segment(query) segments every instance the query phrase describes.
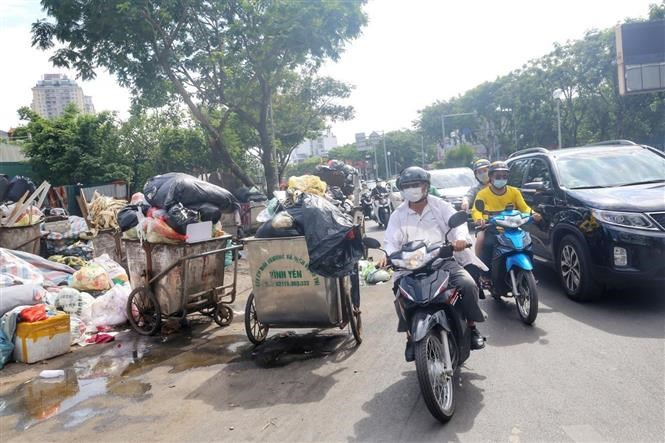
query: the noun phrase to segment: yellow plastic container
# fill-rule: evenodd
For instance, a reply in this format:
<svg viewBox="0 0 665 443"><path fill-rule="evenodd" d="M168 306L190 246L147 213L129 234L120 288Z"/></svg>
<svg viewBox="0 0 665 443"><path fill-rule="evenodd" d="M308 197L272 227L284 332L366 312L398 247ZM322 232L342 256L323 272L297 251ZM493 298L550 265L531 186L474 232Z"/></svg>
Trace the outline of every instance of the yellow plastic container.
<svg viewBox="0 0 665 443"><path fill-rule="evenodd" d="M62 312L58 312L57 314L41 321L29 323L30 322L21 322L17 323L16 332L14 340L15 347L13 355L14 360L25 363L33 363L64 354L70 351L70 319L69 314Z"/></svg>

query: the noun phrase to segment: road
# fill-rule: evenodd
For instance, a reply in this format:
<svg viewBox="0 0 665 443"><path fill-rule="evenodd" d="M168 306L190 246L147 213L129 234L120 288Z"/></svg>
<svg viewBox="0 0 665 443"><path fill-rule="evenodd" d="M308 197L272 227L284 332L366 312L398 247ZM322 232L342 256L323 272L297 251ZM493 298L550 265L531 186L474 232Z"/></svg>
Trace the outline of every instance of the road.
<svg viewBox="0 0 665 443"><path fill-rule="evenodd" d="M404 336L398 335L389 284L362 288L364 342L357 349L341 330L310 334L301 330L278 336L255 350L246 340L240 316L225 330L200 318L191 330L181 331L164 338L140 338L131 333L121 334L116 342L94 349L89 347L42 365L21 368L9 366L0 383L0 434L2 441L303 441L436 441L585 442L589 441L652 442L665 440L665 348L665 294L652 291L616 291L594 304L578 304L564 297L553 272L539 265L537 275L541 300L539 316L533 328L521 324L512 301L500 303L490 299L480 302L490 318L480 329L488 338L486 350L475 351L462 369L457 393L457 409L453 420L443 427L430 416L420 396L414 365L403 361ZM66 379L49 383L32 378L43 368L65 368ZM247 292L234 306L240 315Z"/></svg>

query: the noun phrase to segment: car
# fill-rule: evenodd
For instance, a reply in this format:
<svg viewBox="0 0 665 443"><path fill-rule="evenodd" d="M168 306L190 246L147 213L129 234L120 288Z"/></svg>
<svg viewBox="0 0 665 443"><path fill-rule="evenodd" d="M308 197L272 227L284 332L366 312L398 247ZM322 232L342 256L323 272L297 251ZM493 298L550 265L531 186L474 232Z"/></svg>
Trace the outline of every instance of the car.
<svg viewBox="0 0 665 443"><path fill-rule="evenodd" d="M556 150L541 148L531 148L513 153L507 161L510 168L508 184L521 190L527 204L542 215L543 221L525 226L531 235L535 257L553 266L568 297L577 301L587 301L600 296L606 287L629 286L638 283L662 284L665 280L665 153L648 146L622 140L598 143L594 145Z"/></svg>
<svg viewBox="0 0 665 443"><path fill-rule="evenodd" d="M464 167L462 168L455 168L431 170L429 171L431 178L431 185L436 188L446 201L450 202L454 206L456 210L460 210L463 198L469 189L477 183L473 171L469 168ZM402 196L392 179L392 187L393 191L390 195L391 204L394 211L402 202Z"/></svg>

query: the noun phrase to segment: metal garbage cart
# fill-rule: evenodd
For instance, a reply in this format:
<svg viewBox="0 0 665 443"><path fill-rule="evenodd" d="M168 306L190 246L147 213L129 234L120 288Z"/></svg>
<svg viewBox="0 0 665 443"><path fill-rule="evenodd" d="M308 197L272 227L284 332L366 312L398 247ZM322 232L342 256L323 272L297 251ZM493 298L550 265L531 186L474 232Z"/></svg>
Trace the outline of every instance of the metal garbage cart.
<svg viewBox="0 0 665 443"><path fill-rule="evenodd" d="M248 259L253 290L248 298L245 311L245 330L250 341L258 345L266 339L270 328L329 328L338 327L342 329L349 326L357 344L362 343L362 322L360 309L352 304L350 275L340 278L327 278L312 273L308 268L309 258L305 238L301 236L284 238L257 238L251 237L243 240Z"/></svg>
<svg viewBox="0 0 665 443"><path fill-rule="evenodd" d="M187 314L196 311L211 316L220 327L230 324L233 318L233 312L229 305L235 301L238 251L243 246L239 245L229 246L231 235L227 235L198 243L164 244L155 244L123 239L126 252L130 279L133 289L128 299L126 310L129 323L135 331L143 335L153 335L160 331L162 320L169 317L174 317L184 321ZM230 252L232 256L232 282L225 282L225 257Z"/></svg>

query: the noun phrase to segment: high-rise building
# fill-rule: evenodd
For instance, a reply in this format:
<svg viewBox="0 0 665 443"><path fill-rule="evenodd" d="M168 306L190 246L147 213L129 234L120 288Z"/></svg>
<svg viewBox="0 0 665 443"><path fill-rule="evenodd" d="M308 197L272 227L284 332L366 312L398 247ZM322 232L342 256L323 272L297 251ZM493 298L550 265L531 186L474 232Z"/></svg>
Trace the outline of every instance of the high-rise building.
<svg viewBox="0 0 665 443"><path fill-rule="evenodd" d="M42 117L50 119L55 118L63 114L65 107L70 103L74 103L83 113L93 113L95 112L91 96L85 96L82 89L74 80L70 79L65 74L45 74L42 80L39 80L36 86L32 88L33 94L32 109Z"/></svg>
<svg viewBox="0 0 665 443"><path fill-rule="evenodd" d="M301 163L306 159L313 156L318 156L320 157L327 156L329 150L333 148L337 147L337 137L329 132L315 139L306 139L294 149L291 155L290 163Z"/></svg>

